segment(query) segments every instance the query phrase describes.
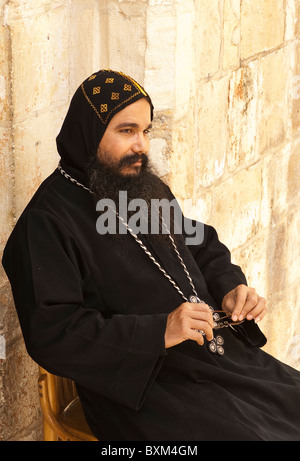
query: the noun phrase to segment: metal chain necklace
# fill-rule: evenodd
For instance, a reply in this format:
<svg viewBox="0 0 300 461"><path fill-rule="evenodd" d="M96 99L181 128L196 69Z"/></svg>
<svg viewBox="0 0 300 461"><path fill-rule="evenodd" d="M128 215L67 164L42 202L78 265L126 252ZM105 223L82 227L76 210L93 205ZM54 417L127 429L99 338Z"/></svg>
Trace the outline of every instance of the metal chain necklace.
<svg viewBox="0 0 300 461"><path fill-rule="evenodd" d="M162 223L166 229L170 240L179 261L183 268L192 290L193 294L187 298L176 283L155 258L130 227L124 218L120 216L118 212L112 209L116 214L118 218L126 227L129 232L143 250L145 253L158 268L186 302L195 303L206 303L199 298L191 277L187 268L179 252L175 242L168 229L164 221L162 215L161 217ZM208 306L212 313L214 321L214 329L218 330L218 329L230 327L235 331L233 325L237 325L243 322L231 322L225 319L230 318L222 311L216 311L212 306ZM211 340L208 344L209 349L212 353L216 353L221 356L224 355L224 340L222 336L218 335ZM94 193L88 188L79 182L64 171L59 163L58 169L63 176L71 182L87 191L94 196ZM205 336L204 332L198 329L197 331Z"/></svg>
<svg viewBox="0 0 300 461"><path fill-rule="evenodd" d="M182 297L186 302L196 302L205 303L199 297L197 293L191 277L183 260L179 252L174 240L169 231L162 217L161 216L162 222L167 231L169 238L170 239L175 252L183 268L192 290L195 296L188 298L185 296L176 283L153 256L147 248L130 227L126 221L121 217L117 211L111 208L116 214L118 218L126 227L132 236L140 246L147 255L169 281ZM79 182L64 171L59 163L58 168L61 174L73 183L91 193L91 194L95 194L91 190Z"/></svg>

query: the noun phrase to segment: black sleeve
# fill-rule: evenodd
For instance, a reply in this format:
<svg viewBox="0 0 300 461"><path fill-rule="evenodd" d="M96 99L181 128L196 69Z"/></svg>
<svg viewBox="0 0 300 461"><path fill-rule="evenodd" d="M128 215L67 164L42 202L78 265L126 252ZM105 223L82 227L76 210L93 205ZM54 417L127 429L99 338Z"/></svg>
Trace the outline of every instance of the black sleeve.
<svg viewBox="0 0 300 461"><path fill-rule="evenodd" d="M83 290L84 283L83 260L75 238L62 224L43 211L30 210L20 219L9 240L3 256L3 264L11 283L16 307L28 352L36 362L53 374L67 377L84 387L134 409L140 408L163 362L165 356L164 337L167 315L114 315L108 319L101 314L101 298L96 309L85 308Z"/></svg>

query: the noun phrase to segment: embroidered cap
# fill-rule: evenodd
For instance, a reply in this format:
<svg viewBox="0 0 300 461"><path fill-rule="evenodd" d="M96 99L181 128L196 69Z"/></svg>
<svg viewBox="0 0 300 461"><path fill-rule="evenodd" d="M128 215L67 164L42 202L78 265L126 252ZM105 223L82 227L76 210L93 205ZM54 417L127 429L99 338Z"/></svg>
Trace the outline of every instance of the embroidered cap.
<svg viewBox="0 0 300 461"><path fill-rule="evenodd" d="M153 116L153 106L150 98L148 94L142 86L138 84L135 80L121 72L110 70L101 70L88 77L81 85L82 91L88 103L95 112L101 121L103 125L107 125L114 115L128 105L142 98L147 98L151 108L151 119Z"/></svg>

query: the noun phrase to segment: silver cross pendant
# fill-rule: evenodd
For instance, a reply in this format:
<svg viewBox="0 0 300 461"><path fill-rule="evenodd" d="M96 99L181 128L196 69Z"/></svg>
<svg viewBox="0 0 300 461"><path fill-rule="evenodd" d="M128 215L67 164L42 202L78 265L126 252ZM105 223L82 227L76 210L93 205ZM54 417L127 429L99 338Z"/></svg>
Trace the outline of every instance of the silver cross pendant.
<svg viewBox="0 0 300 461"><path fill-rule="evenodd" d="M210 341L208 343L208 347L210 351L210 352L215 353L221 356L223 356L225 352L223 345L224 345L224 338L220 335L218 335ZM196 295L191 295L189 298L189 302L192 303L204 303L203 301L199 299ZM213 307L209 306L209 307L213 314L214 322L216 324L220 317L218 313L214 313L214 311ZM201 330L197 330L204 336L205 336L205 333Z"/></svg>

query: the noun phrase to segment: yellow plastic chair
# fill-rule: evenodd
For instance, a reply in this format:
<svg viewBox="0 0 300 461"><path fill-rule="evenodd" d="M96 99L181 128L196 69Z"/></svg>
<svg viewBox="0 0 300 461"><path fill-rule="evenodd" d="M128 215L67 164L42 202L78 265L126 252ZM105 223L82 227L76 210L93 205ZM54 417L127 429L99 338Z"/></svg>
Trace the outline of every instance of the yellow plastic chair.
<svg viewBox="0 0 300 461"><path fill-rule="evenodd" d="M39 366L39 377L38 382L40 402L43 414L44 430L44 441L97 441L88 426L83 411L76 389L74 382L66 378L62 378L54 375Z"/></svg>

